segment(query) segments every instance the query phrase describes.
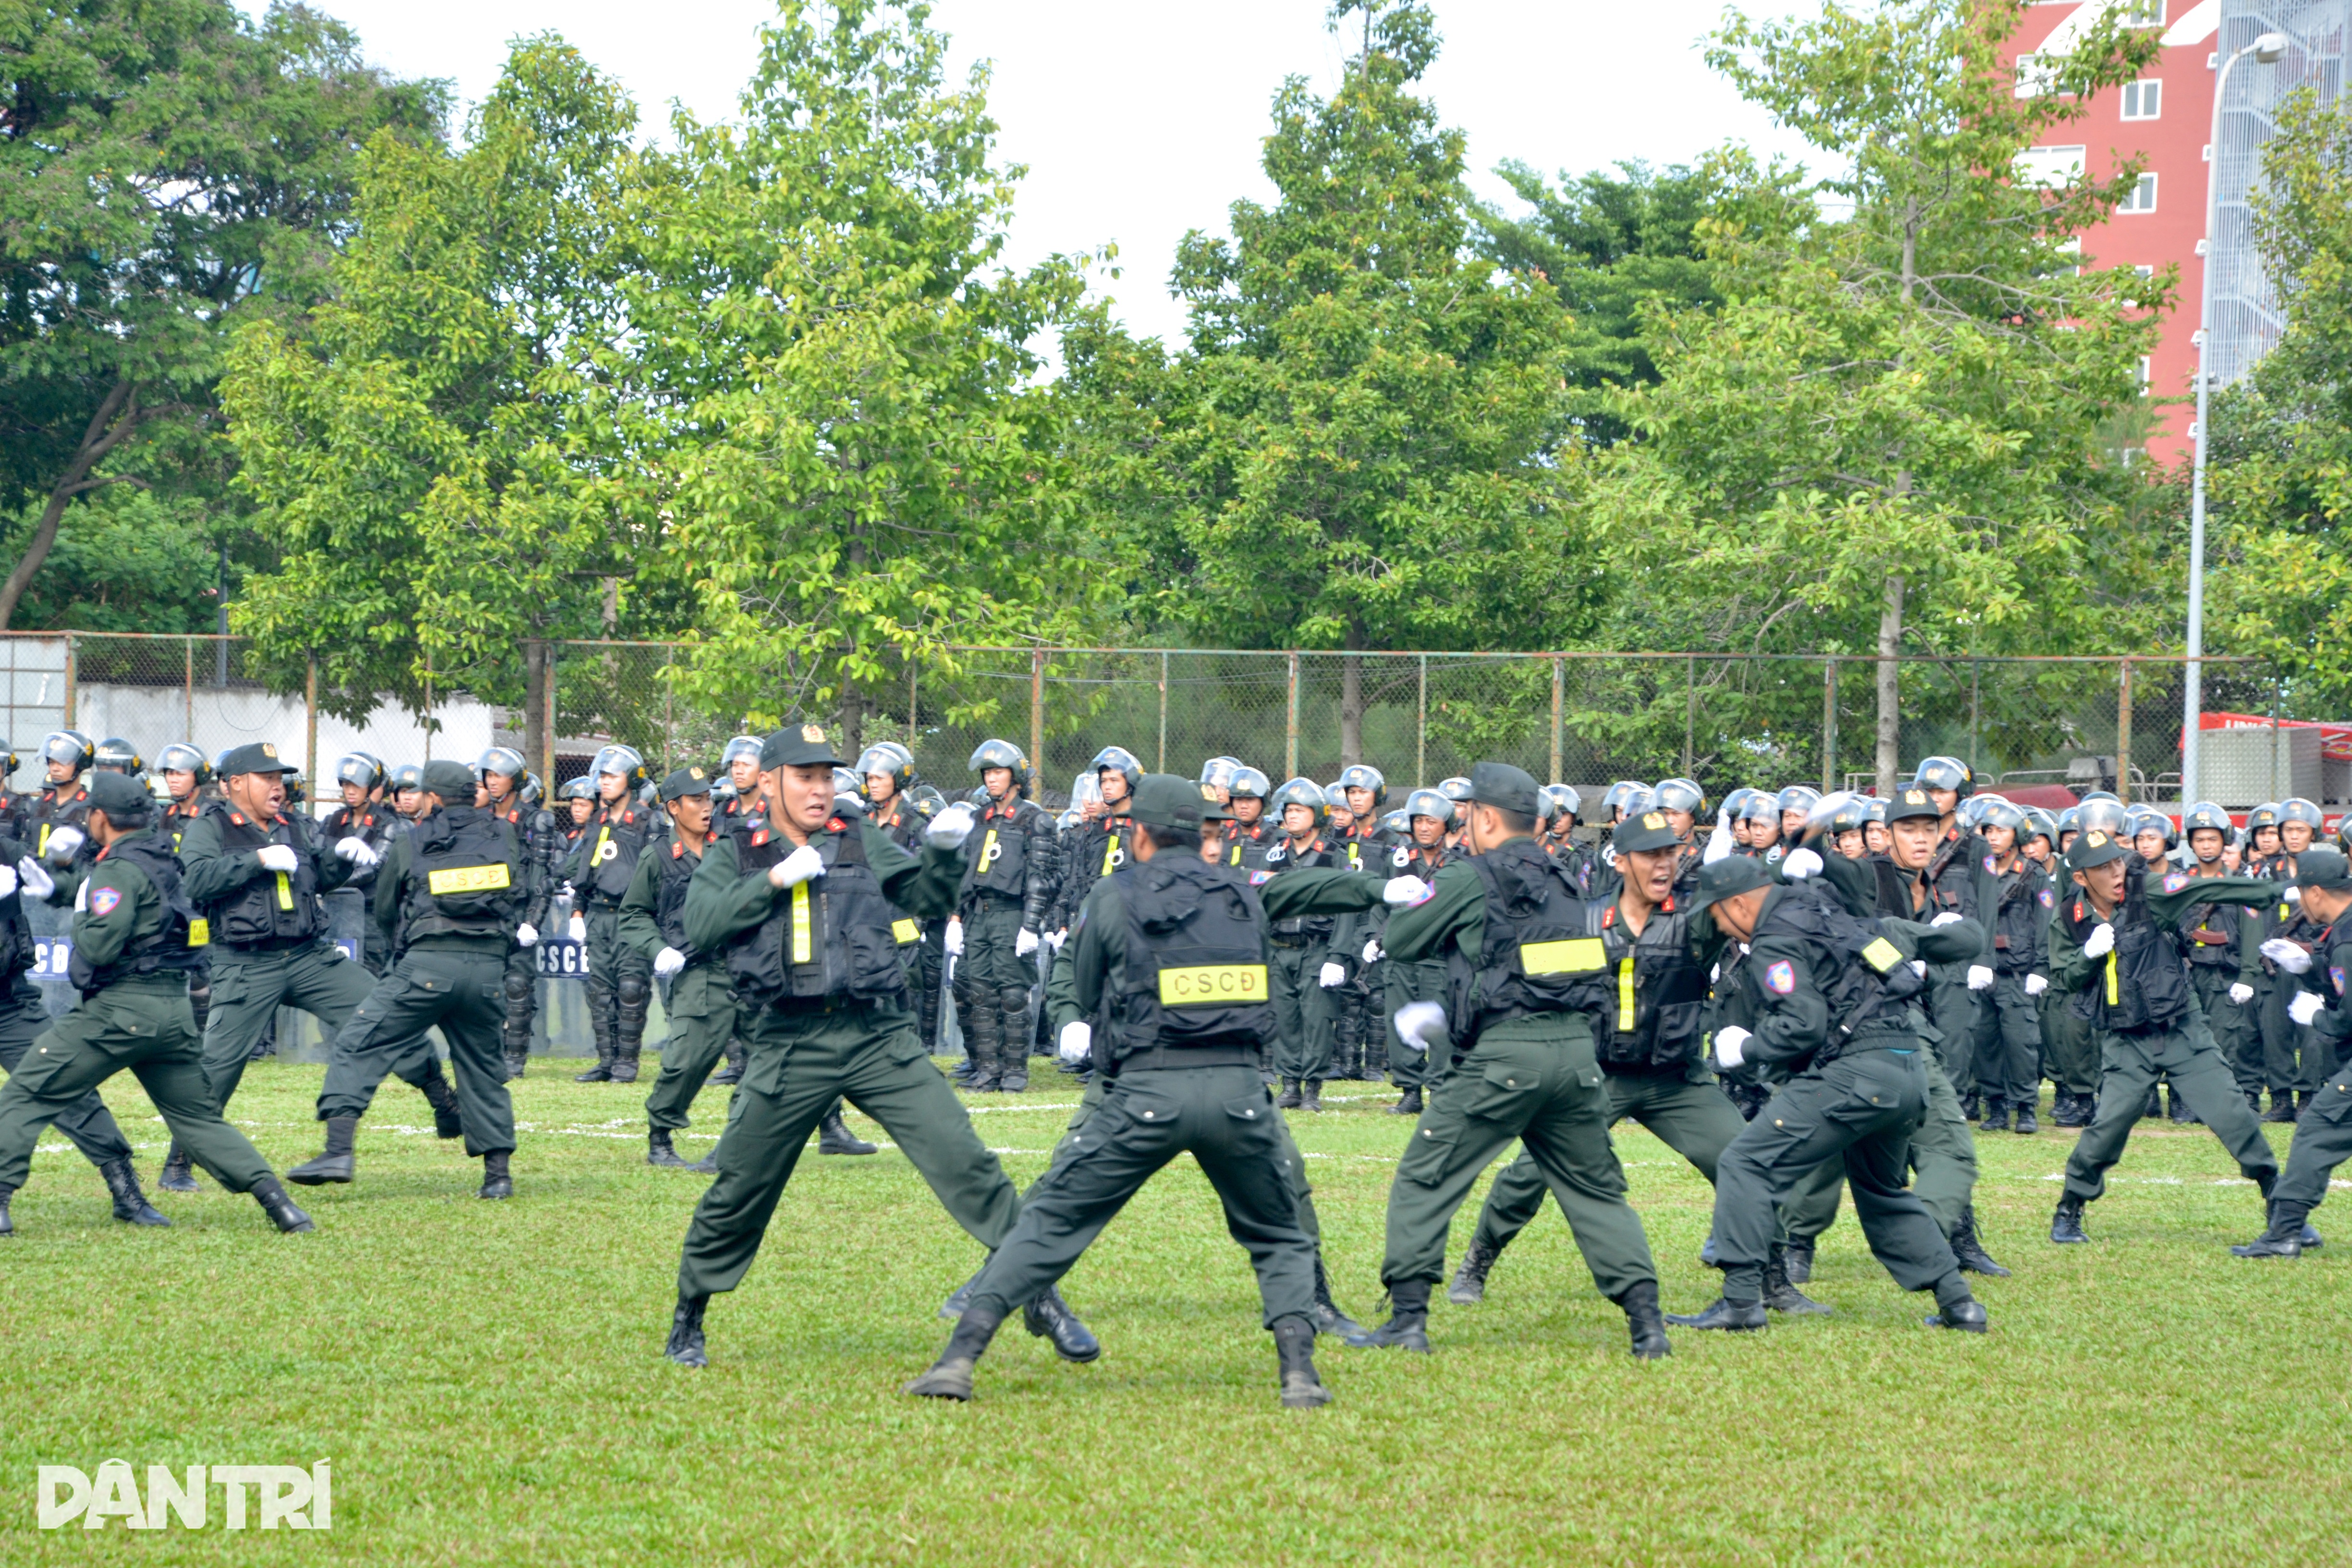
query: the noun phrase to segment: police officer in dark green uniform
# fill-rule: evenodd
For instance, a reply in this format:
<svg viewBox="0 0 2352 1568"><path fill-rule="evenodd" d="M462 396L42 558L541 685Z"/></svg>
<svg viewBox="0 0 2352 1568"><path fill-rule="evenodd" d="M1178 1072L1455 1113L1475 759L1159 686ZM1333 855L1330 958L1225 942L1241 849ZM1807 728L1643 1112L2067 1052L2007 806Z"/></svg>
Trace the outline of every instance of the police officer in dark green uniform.
<svg viewBox="0 0 2352 1568"><path fill-rule="evenodd" d="M563 871L585 925L589 970L586 989L597 1057L595 1066L575 1076L574 1082L635 1082L653 987L649 961L621 937L618 907L657 824L633 795L645 777L643 759L634 749L617 744L603 747L590 764L599 803L576 840Z"/></svg>
<svg viewBox="0 0 2352 1568"><path fill-rule="evenodd" d="M540 929L546 924L556 881L552 867L555 847L562 842L552 813L524 798L530 775L524 757L511 747L491 747L476 763L486 808L509 826L524 850L524 894L516 945L509 955L502 983L505 1019L502 1028L505 1070L509 1080L526 1075L537 1009L538 954L535 951Z"/></svg>
<svg viewBox="0 0 2352 1568"><path fill-rule="evenodd" d="M1395 1021L1403 1008L1415 1002L1443 1002L1447 985L1446 963L1442 954L1410 963L1389 952L1383 942L1378 964L1383 987L1381 1047L1387 1053L1392 1081L1402 1090L1389 1114L1419 1116L1424 1109L1423 1089L1433 1067L1441 1066L1451 1051L1420 1048L1400 1037ZM1416 789L1408 795L1405 809L1408 838L1391 852L1382 872L1390 879L1410 877L1423 883L1433 881L1441 868L1464 856L1448 846L1448 828L1454 816L1454 804L1434 790ZM1373 915L1367 920L1384 938L1386 916ZM1572 879L1578 878L1577 867L1568 867Z"/></svg>
<svg viewBox="0 0 2352 1568"><path fill-rule="evenodd" d="M1027 1088L1032 1019L1028 1002L1037 976L1034 960L1058 895L1062 867L1052 818L1029 798L1035 778L1026 754L1008 741L991 739L973 751L968 765L982 777L987 803L966 852L968 867L948 950L957 960L952 984L973 1068L968 1087L975 1092L1020 1092Z"/></svg>
<svg viewBox="0 0 2352 1568"><path fill-rule="evenodd" d="M326 1150L288 1175L301 1184L348 1183L354 1177L353 1132L383 1079L437 1025L448 1044L466 1152L484 1160L482 1199L511 1197L510 1155L516 1142L502 1050L503 977L508 952L518 938L524 872L523 851L509 826L474 801L478 785L473 771L456 761L438 760L422 768L422 810L414 830L395 842L379 869L372 913L395 962L335 1038L316 1115L328 1125Z"/></svg>
<svg viewBox="0 0 2352 1568"><path fill-rule="evenodd" d="M0 1092L0 1235L13 1231L7 1205L26 1179L41 1128L72 1110L117 1071L131 1070L183 1148L229 1191L250 1193L281 1232L314 1229L244 1134L224 1121L209 1088L187 999L187 973L202 949L196 914L185 895L169 842L152 830L156 803L130 777L107 773L89 781L84 821L98 853L76 896L70 974L83 1000L35 1040Z"/></svg>
<svg viewBox="0 0 2352 1568"><path fill-rule="evenodd" d="M734 1289L752 1262L808 1136L840 1096L881 1122L958 1224L991 1250L1012 1230L1021 1200L995 1156L982 1145L954 1091L923 1050L893 927L899 915L937 919L953 907L975 816L970 806L946 808L928 826L920 859L898 849L882 832L835 814L833 770L843 764L819 725L793 726L766 737L760 755L761 812L735 818L730 834L710 843L687 892L684 932L697 949L725 953L751 1049L716 1153L719 1173L698 1204L682 1247L677 1304L666 1355L684 1366L707 1364L703 1317L711 1294ZM1053 1332L1060 1353L1091 1352L1091 1340L1055 1298L1032 1330Z"/></svg>
<svg viewBox="0 0 2352 1568"><path fill-rule="evenodd" d="M1316 1256L1297 1203L1295 1155L1258 1069L1265 1037L1276 1026L1269 986L1269 927L1275 916L1246 880L1203 860L1199 838L1204 816L1216 806L1214 792L1171 774L1143 774L1133 795L1130 858L1090 889L1072 925L1069 964L1076 1009L1103 1019L1103 1039L1082 1019L1063 1025L1064 1053L1094 1052L1105 1081L1098 1108L1074 1123L1049 1168L1024 1198L1022 1217L967 1291L957 1329L938 1363L906 1392L961 1400L971 1397L974 1365L1013 1306L1051 1288L1148 1179L1181 1152L1192 1152L1221 1198L1230 1232L1249 1253L1259 1281L1265 1325L1276 1337L1284 1405L1308 1408L1329 1400L1313 1365ZM1369 906L1381 884L1340 869L1314 868L1261 882L1286 910L1342 911Z"/></svg>
<svg viewBox="0 0 2352 1568"><path fill-rule="evenodd" d="M225 808L200 815L182 833L179 852L187 895L208 924L213 997L205 1037L206 1075L224 1110L231 1100L254 1047L282 1005L310 1011L331 1041L375 987L375 976L329 942L320 894L341 887L354 869L375 867L379 856L364 838L349 835L322 855L309 817L287 810L283 777L292 769L268 742L236 747L223 754L218 770L226 797ZM401 1077L417 1087L433 1108L438 1135L455 1138L459 1132L457 1100L421 1035L397 1066Z"/></svg>
<svg viewBox="0 0 2352 1568"><path fill-rule="evenodd" d="M1719 1089L1702 1048L1710 971L1722 942L1674 889L1685 858L1683 839L1662 810L1653 808L1621 823L1613 836L1622 883L1615 900L1593 900L1585 906L1585 933L1601 939L1613 994L1596 1030L1599 1060L1609 1093L1609 1125L1632 1117L1681 1155L1713 1184L1720 1154L1745 1125L1738 1110ZM1461 1306L1482 1300L1486 1277L1502 1250L1538 1213L1548 1187L1538 1163L1525 1151L1493 1183L1447 1300Z"/></svg>
<svg viewBox="0 0 2352 1568"><path fill-rule="evenodd" d="M1905 1290L1934 1289L1938 1308L1929 1325L1983 1332L1988 1315L1972 1297L1942 1226L1905 1184L1907 1152L1928 1111L1928 1066L1912 1001L1925 991L1929 963L1962 962L1980 950L1982 931L1964 921L1941 928L1890 919L1858 919L1816 881L1783 883L1761 859L1732 855L1701 869L1695 901L1723 934L1749 945L1741 971L1754 1027L1726 1024L1714 1032L1717 1060L1729 1068L1753 1058L1793 1073L1725 1151L1718 1163L1713 1239L1724 1275L1721 1298L1699 1314L1668 1316L1669 1323L1707 1330L1760 1331L1768 1321L1763 1292L1780 1202L1826 1163L1841 1164L1871 1250Z"/></svg>
<svg viewBox="0 0 2352 1568"><path fill-rule="evenodd" d="M1440 870L1424 902L1400 908L1390 917L1383 946L1408 963L1444 955L1452 966L1451 1005L1411 1003L1395 1020L1401 1037L1427 1045L1453 1016L1462 1053L1442 1070L1433 1065L1433 1086L1391 1186L1382 1272L1393 1313L1383 1327L1349 1342L1427 1351L1426 1315L1431 1289L1442 1277L1447 1226L1481 1171L1515 1137L1524 1142L1561 1205L1599 1289L1626 1312L1634 1356L1650 1359L1668 1353L1653 1259L1607 1131L1611 1100L1595 1050L1595 1023L1615 994L1602 941L1587 933L1584 901L1569 873L1533 840L1538 787L1531 776L1507 763L1480 762L1470 775L1465 835L1472 858Z"/></svg>
<svg viewBox="0 0 2352 1568"><path fill-rule="evenodd" d="M619 908L623 938L650 960L653 973L671 985L666 1007L669 1034L661 1049L659 1076L646 1103L649 1132L647 1164L715 1173L715 1152L690 1165L673 1149L673 1135L691 1124L688 1113L696 1096L721 1060L735 1030L736 1006L725 965L718 952L697 949L685 932L684 910L688 886L707 850L712 824L712 777L698 766L677 769L663 781L659 790L672 824L667 843L645 853Z"/></svg>
<svg viewBox="0 0 2352 1568"><path fill-rule="evenodd" d="M2060 1244L2084 1243L2083 1206L2104 1194L2106 1172L2118 1161L2155 1085L2167 1080L2269 1199L2279 1165L2207 1029L2174 934L2183 912L2193 904L2265 905L2277 895L2277 884L2253 879L2150 872L2131 862L2126 844L2105 829L2087 829L2069 847L2064 863L2074 888L2063 894L2048 936L2053 986L2069 994L2071 1008L2092 1025L2103 1061L2096 1116L2071 1152L2050 1238ZM2306 950L2284 942L2263 945L2263 955L2284 963L2310 962Z"/></svg>
<svg viewBox="0 0 2352 1568"><path fill-rule="evenodd" d="M1276 918L1271 929L1275 1067L1283 1085L1277 1106L1319 1112L1322 1081L1328 1076L1335 1042L1337 1000L1330 994L1348 984L1347 956L1335 943L1340 922L1322 915L1292 915ZM1263 869L1279 876L1298 869L1348 868L1345 850L1327 835L1328 803L1323 788L1309 778L1294 777L1275 791L1266 808L1279 833L1265 849Z"/></svg>
<svg viewBox="0 0 2352 1568"><path fill-rule="evenodd" d="M2352 1152L2352 1065L2341 1060L2346 1040L2352 1040L2352 1012L2347 1005L2347 976L2352 967L2352 864L2335 848L2315 846L2297 855L2295 882L2301 913L2322 928L2308 962L2298 971L2292 957L2281 968L2297 978L2300 987L2286 1004L2292 1023L2311 1028L2336 1052L2339 1059L2315 1100L2300 1114L2285 1170L2270 1196L2267 1228L2253 1242L2231 1247L2236 1256L2252 1258L2294 1257L2322 1243L2306 1216L2325 1201L2334 1172Z"/></svg>

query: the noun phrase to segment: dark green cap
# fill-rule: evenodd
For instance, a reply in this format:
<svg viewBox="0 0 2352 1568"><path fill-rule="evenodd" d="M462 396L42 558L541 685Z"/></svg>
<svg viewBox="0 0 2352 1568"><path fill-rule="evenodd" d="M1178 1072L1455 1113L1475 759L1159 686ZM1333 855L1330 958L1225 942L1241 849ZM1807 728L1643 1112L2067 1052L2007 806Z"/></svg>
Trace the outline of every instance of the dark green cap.
<svg viewBox="0 0 2352 1568"><path fill-rule="evenodd" d="M1476 763L1470 773L1470 801L1531 817L1539 814L1538 782L1524 770L1505 763L1488 761Z"/></svg>
<svg viewBox="0 0 2352 1568"><path fill-rule="evenodd" d="M663 780L659 787L659 797L666 802L691 795L709 795L714 782L710 774L698 766L690 765L675 771Z"/></svg>
<svg viewBox="0 0 2352 1568"><path fill-rule="evenodd" d="M1130 812L1134 819L1149 826L1197 831L1209 813L1219 809L1211 786L1166 773L1144 773L1135 786Z"/></svg>
<svg viewBox="0 0 2352 1568"><path fill-rule="evenodd" d="M105 812L120 827L142 825L152 816L156 804L149 790L126 774L101 771L90 773L86 785L90 808Z"/></svg>
<svg viewBox="0 0 2352 1568"><path fill-rule="evenodd" d="M254 742L232 748L224 753L215 772L223 779L251 773L281 773L298 771L296 765L280 758L275 746L268 742Z"/></svg>
<svg viewBox="0 0 2352 1568"><path fill-rule="evenodd" d="M1939 818L1942 814L1927 789L1915 783L1898 787L1886 803L1884 820L1888 823L1922 817Z"/></svg>
<svg viewBox="0 0 2352 1568"><path fill-rule="evenodd" d="M469 805L473 804L478 783L478 774L465 763L444 758L424 764L420 787L425 792L438 795L446 804Z"/></svg>
<svg viewBox="0 0 2352 1568"><path fill-rule="evenodd" d="M1759 857L1734 854L1701 868L1691 908L1697 910L1759 888L1775 886L1780 879L1777 869Z"/></svg>
<svg viewBox="0 0 2352 1568"><path fill-rule="evenodd" d="M1661 812L1651 810L1632 816L1618 824L1612 837L1612 844L1618 853L1653 852L1675 847L1682 842Z"/></svg>
<svg viewBox="0 0 2352 1568"><path fill-rule="evenodd" d="M819 725L812 723L785 726L762 739L758 763L762 773L787 766L848 766Z"/></svg>
<svg viewBox="0 0 2352 1568"><path fill-rule="evenodd" d="M2080 834L2065 852L2064 862L2067 870L2084 870L2125 858L2130 850L2121 838L2105 829L2092 829Z"/></svg>
<svg viewBox="0 0 2352 1568"><path fill-rule="evenodd" d="M2352 862L2340 851L2315 846L2304 851L2296 857L2297 872L2294 885L2301 889L2317 889L2332 891L2352 891Z"/></svg>

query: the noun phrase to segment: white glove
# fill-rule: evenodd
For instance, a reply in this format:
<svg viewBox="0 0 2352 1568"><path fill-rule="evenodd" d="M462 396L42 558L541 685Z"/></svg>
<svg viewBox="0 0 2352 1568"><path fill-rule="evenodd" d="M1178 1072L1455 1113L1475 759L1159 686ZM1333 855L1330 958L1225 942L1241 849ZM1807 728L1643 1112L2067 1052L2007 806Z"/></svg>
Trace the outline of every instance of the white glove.
<svg viewBox="0 0 2352 1568"><path fill-rule="evenodd" d="M803 845L769 869L768 879L773 887L780 889L792 888L825 874L822 856L812 845Z"/></svg>
<svg viewBox="0 0 2352 1568"><path fill-rule="evenodd" d="M1412 1051L1424 1054L1433 1044L1446 1037L1446 1017L1443 1005L1433 1001L1413 1001L1398 1009L1394 1018L1394 1026L1400 1040Z"/></svg>
<svg viewBox="0 0 2352 1568"><path fill-rule="evenodd" d="M1972 992L1987 990L1992 987L1995 982L1994 971L1990 967L1983 965L1969 965L1966 973L1967 988Z"/></svg>
<svg viewBox="0 0 2352 1568"><path fill-rule="evenodd" d="M515 941L519 947L527 948L535 946L539 940L539 933L536 928L529 922L520 922L515 932Z"/></svg>
<svg viewBox="0 0 2352 1568"><path fill-rule="evenodd" d="M12 868L0 865L0 900L13 895L17 891L18 882L17 873Z"/></svg>
<svg viewBox="0 0 2352 1568"><path fill-rule="evenodd" d="M576 942L584 942L587 938L587 930L584 915L576 913L571 916L567 923L567 935L570 940Z"/></svg>
<svg viewBox="0 0 2352 1568"><path fill-rule="evenodd" d="M50 834L46 854L52 863L61 866L69 864L78 851L86 841L86 836L80 829L68 826L55 828Z"/></svg>
<svg viewBox="0 0 2352 1568"><path fill-rule="evenodd" d="M2232 984L2229 989L2229 998L2232 1003L2242 1005L2250 1001L2253 995L2253 987L2242 982Z"/></svg>
<svg viewBox="0 0 2352 1568"><path fill-rule="evenodd" d="M55 891L55 883L46 868L31 857L20 858L16 868L23 890L38 899L46 900Z"/></svg>
<svg viewBox="0 0 2352 1568"><path fill-rule="evenodd" d="M1927 973L1927 965L1925 960L1916 959L1909 962L1909 965L1916 976L1925 979Z"/></svg>
<svg viewBox="0 0 2352 1568"><path fill-rule="evenodd" d="M1362 962L1368 965L1379 963L1382 956L1382 951L1377 937L1367 941L1361 953Z"/></svg>
<svg viewBox="0 0 2352 1568"><path fill-rule="evenodd" d="M1739 1068L1745 1060L1744 1047L1752 1037L1751 1032L1738 1026L1726 1026L1717 1031L1714 1037L1714 1047L1717 1062L1722 1068L1727 1069Z"/></svg>
<svg viewBox="0 0 2352 1568"><path fill-rule="evenodd" d="M2084 957L2095 959L2105 956L2112 951L2115 943L2115 933L2111 924L2103 922L2095 929L2084 941L2081 950Z"/></svg>
<svg viewBox="0 0 2352 1568"><path fill-rule="evenodd" d="M2281 896L2284 902L2299 905L2302 894L2299 886L2290 884L2284 889Z"/></svg>
<svg viewBox="0 0 2352 1568"><path fill-rule="evenodd" d="M1946 910L1937 915L1929 923L1931 927L1941 927L1960 922L1965 918L1957 911Z"/></svg>
<svg viewBox="0 0 2352 1568"><path fill-rule="evenodd" d="M1321 987L1327 989L1336 988L1345 984L1347 976L1344 965L1337 962L1327 962L1319 967L1318 981Z"/></svg>
<svg viewBox="0 0 2352 1568"><path fill-rule="evenodd" d="M561 896L567 900L576 902L577 899L576 890L573 883L567 879L561 887Z"/></svg>
<svg viewBox="0 0 2352 1568"><path fill-rule="evenodd" d="M78 886L73 903L73 910L78 913L86 913L89 906L89 879L85 877Z"/></svg>
<svg viewBox="0 0 2352 1568"><path fill-rule="evenodd" d="M355 836L349 836L338 841L334 847L334 852L339 858L362 868L373 868L378 864L382 857L362 839Z"/></svg>
<svg viewBox="0 0 2352 1568"><path fill-rule="evenodd" d="M1068 935L1066 928L1046 934L1044 939L1048 945L1057 952L1061 950L1066 942Z"/></svg>
<svg viewBox="0 0 2352 1568"><path fill-rule="evenodd" d="M1015 952L1017 957L1026 957L1034 953L1040 944L1040 938L1035 931L1024 928L1017 932L1015 942Z"/></svg>
<svg viewBox="0 0 2352 1568"><path fill-rule="evenodd" d="M2036 973L2030 973L2024 978L2024 993L2030 997L2039 996L2047 991L2049 984L2048 976Z"/></svg>
<svg viewBox="0 0 2352 1568"><path fill-rule="evenodd" d="M969 804L960 802L944 808L927 826L924 836L927 845L951 849L961 847L973 829L977 816Z"/></svg>
<svg viewBox="0 0 2352 1568"><path fill-rule="evenodd" d="M257 852L257 859L265 870L280 873L291 873L298 870L299 862L296 851L289 846L270 843Z"/></svg>
<svg viewBox="0 0 2352 1568"><path fill-rule="evenodd" d="M1091 1042L1091 1026L1083 1020L1074 1020L1062 1026L1058 1036L1057 1055L1062 1062L1075 1064L1083 1060L1089 1052Z"/></svg>
<svg viewBox="0 0 2352 1568"><path fill-rule="evenodd" d="M944 938L944 952L950 956L960 956L963 950L963 933L960 919L950 919L946 927Z"/></svg>
<svg viewBox="0 0 2352 1568"><path fill-rule="evenodd" d="M1390 879L1382 890L1383 902L1394 908L1418 902L1428 895L1430 889L1427 883L1416 876L1407 875Z"/></svg>
<svg viewBox="0 0 2352 1568"><path fill-rule="evenodd" d="M686 955L675 947L664 946L653 959L653 970L657 976L667 977L679 973L686 964Z"/></svg>
<svg viewBox="0 0 2352 1568"><path fill-rule="evenodd" d="M1788 855L1781 868L1783 877L1790 880L1802 880L1821 874L1823 869L1823 863L1820 856L1810 848L1800 848Z"/></svg>
<svg viewBox="0 0 2352 1568"><path fill-rule="evenodd" d="M2308 1026L2324 1006L2323 999L2317 994L2298 990L2288 1005L2290 1018L2298 1026Z"/></svg>
<svg viewBox="0 0 2352 1568"><path fill-rule="evenodd" d="M2259 952L2285 973L2299 975L2308 972L2312 961L2310 952L2298 944L2283 938L2274 938L2262 943Z"/></svg>

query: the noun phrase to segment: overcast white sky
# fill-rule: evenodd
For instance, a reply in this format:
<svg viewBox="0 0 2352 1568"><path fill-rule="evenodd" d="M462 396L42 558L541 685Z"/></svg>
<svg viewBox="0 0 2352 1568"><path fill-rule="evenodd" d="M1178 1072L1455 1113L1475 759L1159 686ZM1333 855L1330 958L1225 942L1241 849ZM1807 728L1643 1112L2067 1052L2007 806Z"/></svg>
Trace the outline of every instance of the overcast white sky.
<svg viewBox="0 0 2352 1568"><path fill-rule="evenodd" d="M952 36L958 72L978 60L993 62L991 106L1001 125L1000 160L1028 165L1009 243L1012 262L1117 242L1124 278L1103 285L1132 331L1179 339L1183 317L1165 289L1176 243L1189 227L1223 230L1231 201L1272 195L1256 164L1271 98L1287 74L1335 85L1346 47L1324 29L1325 0L1192 0L1181 5L1119 0L938 0L933 21ZM1639 158L1658 164L1684 162L1727 139L1794 154L1801 149L1705 68L1697 42L1721 17L1720 0L1433 0L1445 47L1426 85L1446 122L1467 131L1470 164L1488 195L1507 194L1486 171L1508 157L1556 174ZM651 128L665 124L672 100L706 117L730 114L753 58L755 27L774 14L773 0L310 0L357 28L372 58L402 75L452 78L462 99L477 100L494 84L510 38L552 28L634 91ZM1751 0L1754 15L1818 9L1789 0Z"/></svg>

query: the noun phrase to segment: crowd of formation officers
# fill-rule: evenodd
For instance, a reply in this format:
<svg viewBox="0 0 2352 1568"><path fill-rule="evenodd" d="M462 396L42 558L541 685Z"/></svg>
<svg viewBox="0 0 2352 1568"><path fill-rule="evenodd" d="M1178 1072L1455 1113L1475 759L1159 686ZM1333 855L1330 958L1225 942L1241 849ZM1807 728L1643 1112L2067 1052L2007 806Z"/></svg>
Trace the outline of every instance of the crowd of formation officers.
<svg viewBox="0 0 2352 1568"><path fill-rule="evenodd" d="M656 986L669 1024L646 1108L649 1163L713 1174L685 1237L668 1356L703 1365L709 1300L740 1282L812 1131L822 1153L872 1153L841 1121L845 1099L877 1119L986 1257L943 1309L956 1333L912 1393L968 1399L978 1358L1009 1315L1072 1362L1101 1353L1055 1284L1123 1203L1177 1152L1192 1152L1257 1272L1286 1405L1324 1403L1313 1341L1424 1351L1451 1218L1484 1169L1513 1144L1445 1296L1468 1306L1549 1194L1643 1358L1668 1354L1666 1325L1738 1331L1829 1309L1805 1296L1814 1245L1850 1193L1869 1246L1904 1289L1934 1292L1934 1328L1985 1329L1964 1275L2006 1275L1977 1230L1973 1131L2036 1132L2044 1078L2057 1125L2080 1128L2050 1235L2070 1245L2140 1119L2205 1124L2263 1194L2266 1224L2242 1256L2292 1256L2320 1242L2306 1220L2352 1143L2352 1084L2341 1066L2352 870L2310 801L2261 806L2242 827L2210 803L2175 818L2096 793L2057 815L1981 792L1964 762L1931 756L1890 796L1738 789L1714 805L1691 780L1616 784L1597 804L1498 762L1391 804L1378 769L1283 783L1228 756L1181 780L1106 747L1054 816L1019 746L992 739L972 753L968 794L950 801L890 742L844 758L820 725L795 724L654 781L635 751L609 745L551 802L516 751L395 769L362 752L337 760L331 812L302 809L299 778L268 744L157 754L64 731L44 739L40 790L0 799L0 1235L40 1128L55 1123L103 1174L122 1220L161 1226L96 1086L134 1071L173 1131L160 1185L192 1192L199 1167L294 1231L312 1225L224 1112L281 1005L312 1012L330 1038L321 1153L286 1174L299 1184L355 1179L354 1131L387 1076L408 1082L484 1169L481 1197L512 1194L510 1080L529 1068L542 927L583 942L595 1058L580 1081L635 1083ZM1383 1324L1362 1329L1335 1301L1304 1166L1281 1112L1315 1113L1333 1079L1388 1080L1412 1126L1389 1205ZM1670 1317L1607 1129L1636 1119L1715 1184L1717 1301ZM1015 1191L953 1092L1020 1092L1038 1058L1083 1081L1084 1098L1045 1176ZM34 905L69 906L75 1009L51 1019L31 978ZM672 1145L706 1081L735 1086L719 1146L691 1167ZM367 900L354 957L329 941L326 895L349 887ZM2300 1123L2284 1175L2258 1121ZM963 1049L950 1076L933 1068L951 1010Z"/></svg>

